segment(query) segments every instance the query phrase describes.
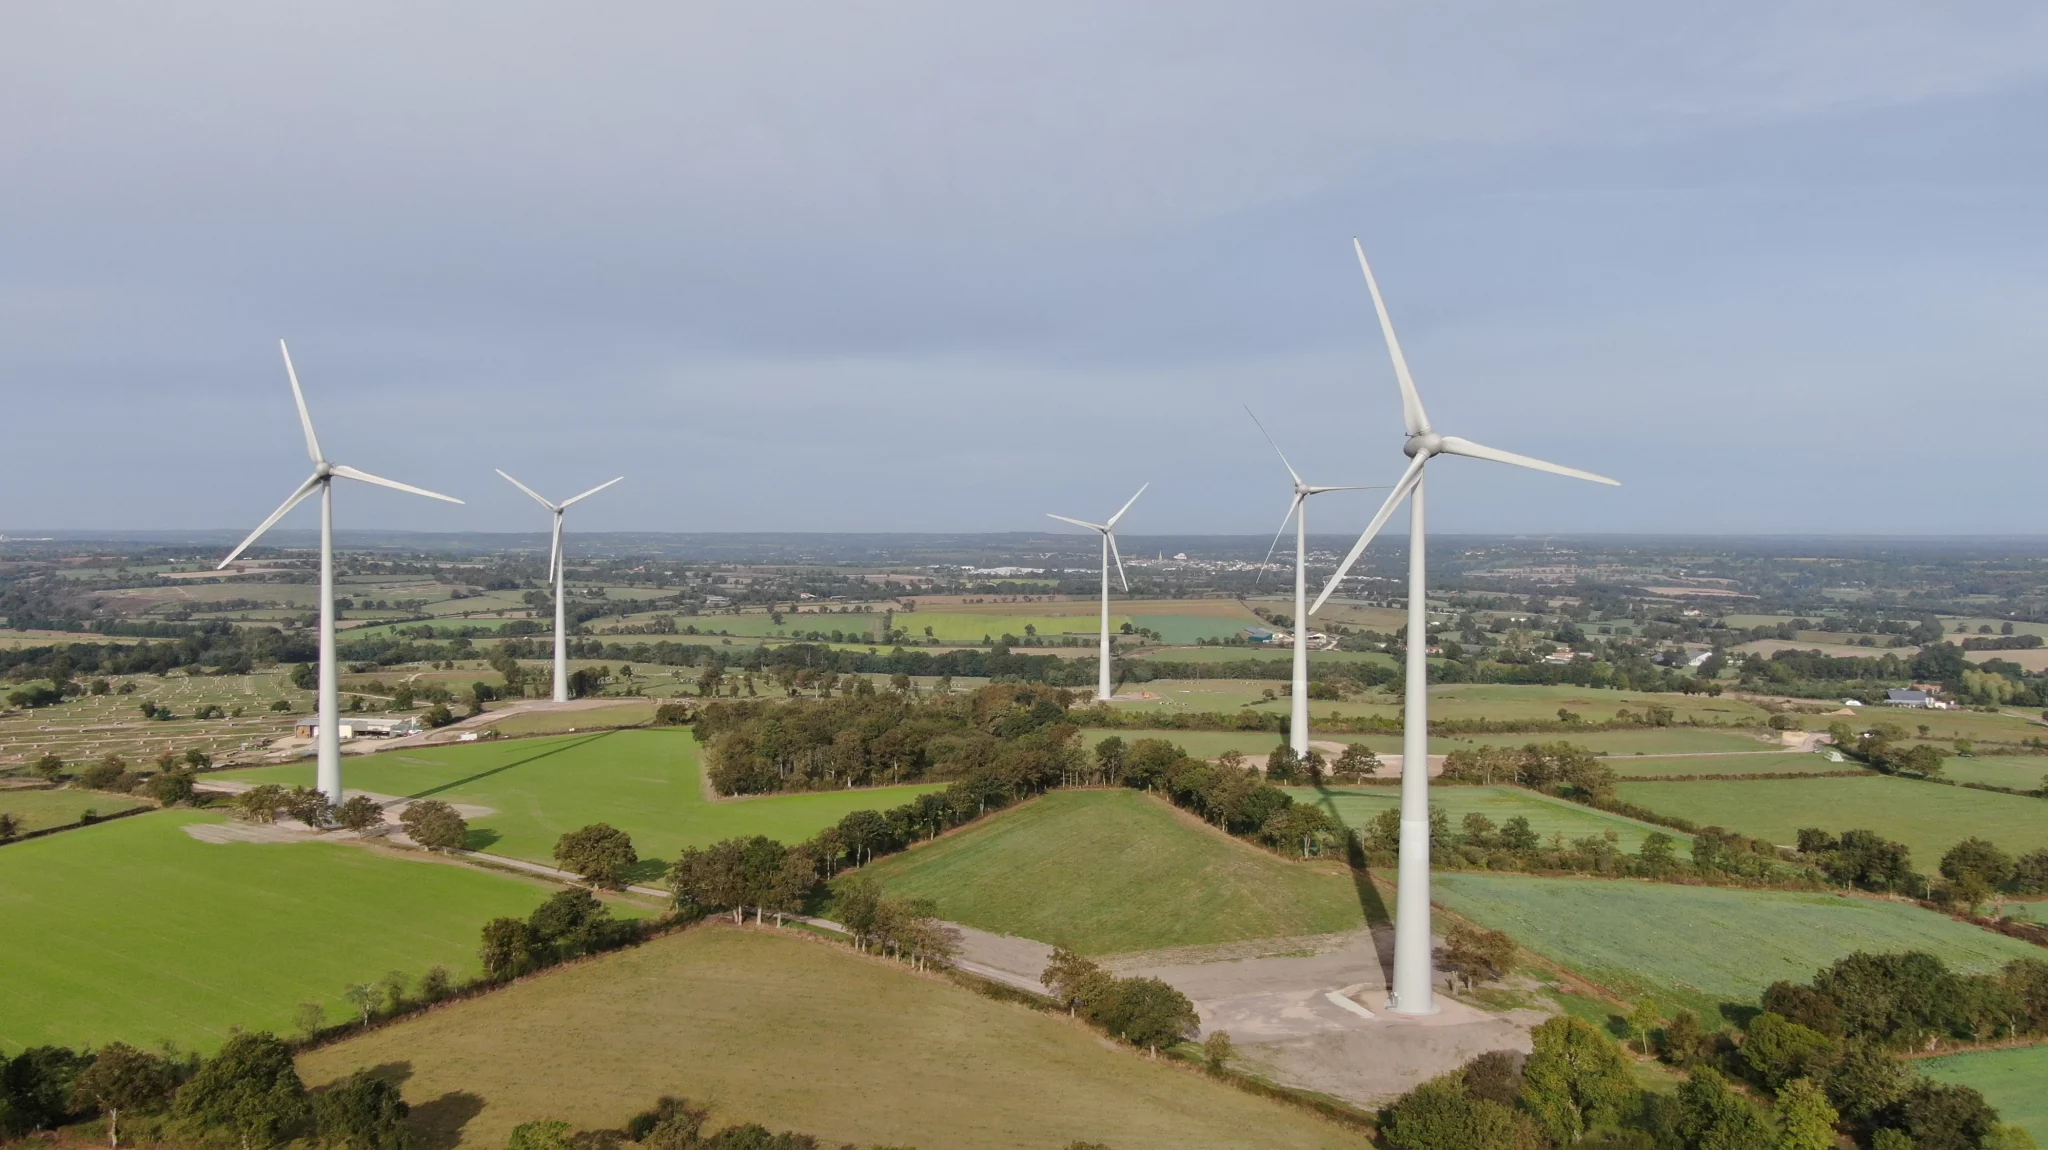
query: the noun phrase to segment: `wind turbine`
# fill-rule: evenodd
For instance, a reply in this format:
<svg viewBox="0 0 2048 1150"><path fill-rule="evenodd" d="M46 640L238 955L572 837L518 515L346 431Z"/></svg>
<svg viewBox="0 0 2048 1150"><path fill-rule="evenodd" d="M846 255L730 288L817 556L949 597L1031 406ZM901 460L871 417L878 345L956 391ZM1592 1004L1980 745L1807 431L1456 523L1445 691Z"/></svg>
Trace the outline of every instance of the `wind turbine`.
<svg viewBox="0 0 2048 1150"><path fill-rule="evenodd" d="M217 569L224 569L289 512L317 490L321 497L321 534L320 561L317 762L316 785L332 807L343 799L340 757L338 684L335 640L332 489L334 478L352 479L461 505L461 500L329 462L323 455L285 341L279 341L314 473L220 563Z"/></svg>
<svg viewBox="0 0 2048 1150"><path fill-rule="evenodd" d="M1454 455L1494 461L1614 486L1614 479L1436 433L1427 416L1361 243L1353 241L1387 343L1401 397L1407 438L1402 450L1412 460L1373 519L1310 609L1320 610L1404 498L1410 500L1409 574L1404 728L1394 976L1387 1009L1403 1015L1428 1015L1438 1010L1433 1000L1430 907L1428 780L1426 547L1423 470L1434 455Z"/></svg>
<svg viewBox="0 0 2048 1150"><path fill-rule="evenodd" d="M1109 607L1109 572L1111 561L1114 556L1119 580L1127 593L1128 586L1113 533L1116 524L1150 485L1148 481L1105 523L1099 524L1049 513L1049 517L1071 524L1095 530L1102 536L1101 600L1101 627L1097 700L1105 702L1112 699L1110 614Z"/></svg>
<svg viewBox="0 0 2048 1150"><path fill-rule="evenodd" d="M1309 497L1326 492L1369 489L1355 486L1315 486L1307 484L1293 468L1263 425L1247 406L1247 412L1275 450L1293 482L1293 498L1262 564L1261 577L1290 518L1295 519L1297 530L1295 573L1293 676L1289 744L1296 755L1305 755L1310 749L1309 723L1306 578L1306 510Z"/></svg>
<svg viewBox="0 0 2048 1150"><path fill-rule="evenodd" d="M565 565L562 546L564 514L568 507L621 481L624 477L618 477L567 500L558 505L550 502L501 469L495 469L501 476L553 513L553 531L548 580L552 583L555 609L555 624L553 662L553 702L568 702L565 611Z"/></svg>

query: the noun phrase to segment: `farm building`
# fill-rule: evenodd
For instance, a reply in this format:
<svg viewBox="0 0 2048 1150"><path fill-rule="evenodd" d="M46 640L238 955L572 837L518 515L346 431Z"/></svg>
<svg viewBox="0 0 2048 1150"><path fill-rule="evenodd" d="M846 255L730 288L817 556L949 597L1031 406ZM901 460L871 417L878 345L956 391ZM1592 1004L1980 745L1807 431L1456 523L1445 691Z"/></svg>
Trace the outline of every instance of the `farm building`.
<svg viewBox="0 0 2048 1150"><path fill-rule="evenodd" d="M1919 689L1891 689L1887 691L1886 704L1890 706L1929 709L1945 709L1946 705L1932 696L1929 692Z"/></svg>

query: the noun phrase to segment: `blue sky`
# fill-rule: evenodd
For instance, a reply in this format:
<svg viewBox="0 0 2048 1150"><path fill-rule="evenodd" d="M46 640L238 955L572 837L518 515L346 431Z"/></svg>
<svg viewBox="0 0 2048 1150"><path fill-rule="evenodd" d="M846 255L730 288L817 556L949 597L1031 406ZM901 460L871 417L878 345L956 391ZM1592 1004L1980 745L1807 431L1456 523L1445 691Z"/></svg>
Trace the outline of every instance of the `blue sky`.
<svg viewBox="0 0 2048 1150"><path fill-rule="evenodd" d="M345 526L537 530L545 519L491 467L561 496L624 472L630 480L579 509L588 530L1012 530L1109 513L1144 479L1155 485L1129 519L1132 532L1269 532L1286 504L1284 477L1241 410L1252 403L1313 482L1390 483L1403 463L1394 385L1348 241L1364 238L1439 430L1618 476L1620 491L1455 459L1432 468L1432 523L1457 531L2048 533L2034 458L2048 408L2048 11L2037 4L1419 5L789 4L100 5L18 2L0 22L0 529L253 526L306 472L275 341L288 336L330 456L471 500L460 509L354 487L340 497ZM1371 497L1328 496L1317 529L1362 526Z"/></svg>

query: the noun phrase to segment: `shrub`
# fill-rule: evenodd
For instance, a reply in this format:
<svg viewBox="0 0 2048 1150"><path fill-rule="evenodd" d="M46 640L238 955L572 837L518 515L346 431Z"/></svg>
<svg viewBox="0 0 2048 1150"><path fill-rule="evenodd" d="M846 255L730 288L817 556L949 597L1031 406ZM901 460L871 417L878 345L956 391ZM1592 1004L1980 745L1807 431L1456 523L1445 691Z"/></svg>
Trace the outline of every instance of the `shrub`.
<svg viewBox="0 0 2048 1150"><path fill-rule="evenodd" d="M462 849L467 842L468 830L466 822L451 805L439 800L427 799L413 801L407 805L401 815L400 821L407 835L417 844L425 849L454 851Z"/></svg>
<svg viewBox="0 0 2048 1150"><path fill-rule="evenodd" d="M622 883L626 871L639 861L629 834L599 822L562 835L555 846L554 856L564 869L572 871L594 885L616 887Z"/></svg>

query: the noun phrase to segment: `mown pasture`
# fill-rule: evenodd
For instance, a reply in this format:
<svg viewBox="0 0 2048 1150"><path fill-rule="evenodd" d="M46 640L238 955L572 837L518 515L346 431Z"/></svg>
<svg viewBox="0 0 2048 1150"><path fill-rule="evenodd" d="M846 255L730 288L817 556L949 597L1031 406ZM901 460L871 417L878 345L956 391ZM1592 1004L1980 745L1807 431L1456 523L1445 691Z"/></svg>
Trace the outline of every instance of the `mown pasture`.
<svg viewBox="0 0 2048 1150"><path fill-rule="evenodd" d="M148 1049L166 1040L201 1051L217 1046L231 1026L291 1032L298 1003L322 1002L331 1021L348 1017L344 988L400 970L413 979L436 963L461 974L476 971L477 931L490 917L529 914L555 887L447 862L417 861L390 852L337 842L209 843L188 836L185 827L225 822L217 812L174 810L148 813L0 848L0 985L7 986L7 1007L0 1011L0 1049L42 1044L97 1045L119 1039Z"/></svg>
<svg viewBox="0 0 2048 1150"><path fill-rule="evenodd" d="M102 817L151 804L131 796L75 789L0 789L0 813L13 814L19 821L18 832L25 833L76 823L85 812L90 811Z"/></svg>
<svg viewBox="0 0 2048 1150"><path fill-rule="evenodd" d="M2016 1049L1959 1054L1923 1060L1913 1063L1921 1072L1938 1081L1967 1086L1978 1090L2000 1113L2002 1121L2025 1128L2037 1142L2048 1143L2048 1045Z"/></svg>
<svg viewBox="0 0 2048 1150"><path fill-rule="evenodd" d="M2038 957L2038 948L1905 903L1834 894L1769 891L1586 878L1556 878L1446 871L1434 876L1433 897L1453 912L1491 928L1503 930L1523 946L1630 997L1644 996L1712 1012L1720 1003L1753 1004L1772 981L1807 982L1818 969L1851 952L1929 951L1960 971L1991 970L2014 958Z"/></svg>
<svg viewBox="0 0 2048 1150"><path fill-rule="evenodd" d="M1430 793L1431 804L1446 812L1453 832L1459 832L1466 815L1478 812L1499 826L1514 817L1524 817L1547 845L1558 835L1566 842L1585 837L1601 837L1613 830L1621 849L1634 852L1648 834L1660 831L1678 840L1682 848L1689 835L1575 804L1544 794L1516 787L1434 786ZM1388 786L1366 787L1289 788L1296 801L1319 806L1349 827L1362 830L1384 810L1399 809L1399 788Z"/></svg>
<svg viewBox="0 0 2048 1150"><path fill-rule="evenodd" d="M1019 935L1096 955L1271 937L1338 932L1364 923L1359 896L1347 872L1333 864L1295 864L1200 825L1156 798L1126 789L1057 791L862 869L895 896L932 898L943 917L987 930Z"/></svg>
<svg viewBox="0 0 2048 1150"><path fill-rule="evenodd" d="M301 1055L300 1068L310 1084L324 1083L364 1067L401 1067L415 1127L429 1146L497 1148L520 1122L556 1118L581 1128L616 1128L664 1094L710 1106L713 1126L749 1122L816 1135L822 1145L962 1146L1039 1150L1087 1140L1113 1146L1294 1150L1368 1147L1364 1135L1111 1045L1077 1023L988 998L838 944L778 931L707 924L642 946L555 970L494 993Z"/></svg>
<svg viewBox="0 0 2048 1150"><path fill-rule="evenodd" d="M1932 873L1945 851L1966 837L1986 838L2013 854L2048 847L2048 803L2038 799L1873 774L1868 777L1738 781L1642 782L1620 784L1619 797L1662 814L1683 817L1704 826L1717 825L1781 844L1793 844L1800 828L1817 827L1836 834L1851 829L1868 829L1910 847L1914 868Z"/></svg>
<svg viewBox="0 0 2048 1150"><path fill-rule="evenodd" d="M486 807L493 812L470 819L473 849L551 863L553 848L561 834L593 823L606 822L630 833L644 864L635 874L641 881L658 880L661 866L683 847L760 834L788 843L802 842L855 809L886 810L939 787L932 785L843 790L713 801L705 797L697 741L685 730L623 730L585 734L397 749L344 760L344 782L352 790ZM308 762L226 772L216 778L311 786L314 767Z"/></svg>

